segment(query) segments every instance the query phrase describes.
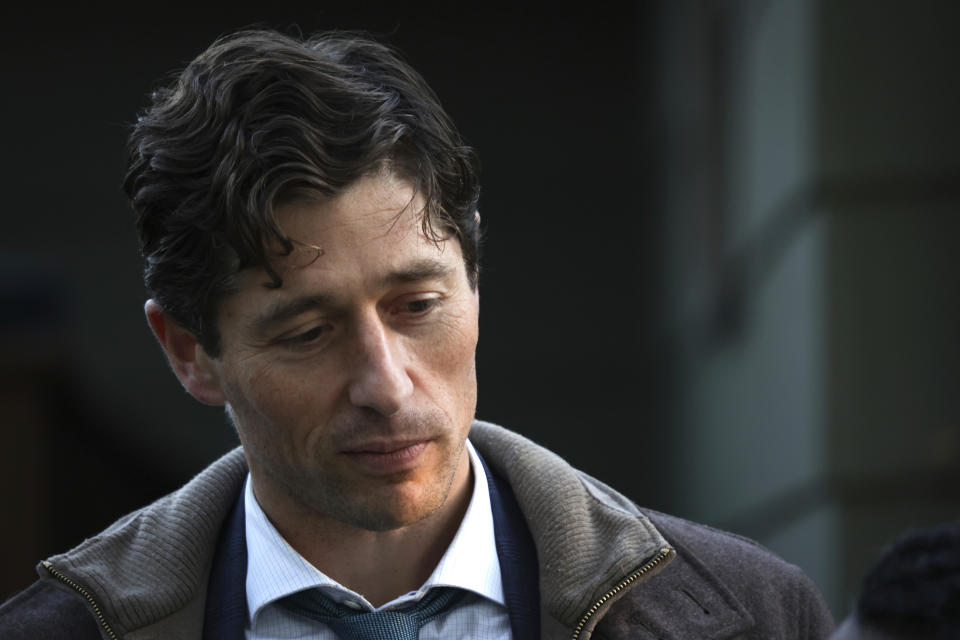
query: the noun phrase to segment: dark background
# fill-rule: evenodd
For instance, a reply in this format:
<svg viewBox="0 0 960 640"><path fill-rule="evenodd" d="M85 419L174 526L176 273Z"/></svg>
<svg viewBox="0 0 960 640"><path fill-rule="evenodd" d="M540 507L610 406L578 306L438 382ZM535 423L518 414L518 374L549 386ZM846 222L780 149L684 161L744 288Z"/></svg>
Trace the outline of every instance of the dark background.
<svg viewBox="0 0 960 640"><path fill-rule="evenodd" d="M175 488L237 442L219 409L203 408L184 393L168 370L142 316L143 292L132 216L121 192L127 131L153 87L221 35L241 26L261 26L306 33L326 28L363 29L398 46L427 79L483 161L481 208L486 236L481 280L480 417L519 430L643 504L755 536L809 571L841 614L864 566L895 530L957 515L958 390L956 214L958 187L956 51L948 32L958 13L945 1L905 11L896 3L662 1L506 7L480 3L276 2L255 9L218 3L110 8L33 6L1 9L3 215L0 236L0 435L4 476L0 598L30 583L36 561L92 535L121 514ZM921 445L937 452L901 469L898 453L919 432ZM822 352L810 372L794 360L804 335ZM778 280L795 244L806 275ZM769 482L808 449L796 481ZM741 488L769 485L771 494L738 504ZM778 170L780 136L800 160ZM824 306L812 309L796 283L813 288ZM900 414L873 400L903 393ZM781 99L778 81L790 85L804 100ZM795 108L809 134L791 134ZM784 175L781 195L762 200ZM903 511L920 501L931 509ZM784 385L767 388L784 371ZM747 392L723 393L725 383Z"/></svg>

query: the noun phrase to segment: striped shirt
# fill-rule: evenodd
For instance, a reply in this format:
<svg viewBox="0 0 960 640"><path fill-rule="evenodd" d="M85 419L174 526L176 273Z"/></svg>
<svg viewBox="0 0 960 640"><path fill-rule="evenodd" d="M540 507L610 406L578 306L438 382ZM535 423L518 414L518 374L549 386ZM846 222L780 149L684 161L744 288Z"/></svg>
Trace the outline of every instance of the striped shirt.
<svg viewBox="0 0 960 640"><path fill-rule="evenodd" d="M403 595L379 607L374 607L361 595L341 585L313 566L289 545L269 521L254 496L249 476L245 487L246 534L248 561L246 588L249 616L246 638L250 640L309 638L313 640L335 639L333 632L324 624L295 615L276 603L284 597L306 588L320 588L330 597L356 608L370 611L391 608L420 598L432 586L451 586L468 591L454 609L423 626L419 640L434 640L454 638L469 640L509 640L511 636L509 615L506 608L494 535L493 520L486 476L472 444L467 440L473 478L473 489L470 503L455 537L431 575L420 589Z"/></svg>

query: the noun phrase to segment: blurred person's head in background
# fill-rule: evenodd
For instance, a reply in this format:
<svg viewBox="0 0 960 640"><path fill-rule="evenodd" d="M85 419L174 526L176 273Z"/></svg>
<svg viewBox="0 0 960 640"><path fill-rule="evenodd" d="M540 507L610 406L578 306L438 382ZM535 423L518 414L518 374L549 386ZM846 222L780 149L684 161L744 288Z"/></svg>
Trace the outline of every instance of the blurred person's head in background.
<svg viewBox="0 0 960 640"><path fill-rule="evenodd" d="M854 610L832 636L832 640L899 640L912 639L935 640L960 638L960 521L904 534L889 546L865 576Z"/></svg>

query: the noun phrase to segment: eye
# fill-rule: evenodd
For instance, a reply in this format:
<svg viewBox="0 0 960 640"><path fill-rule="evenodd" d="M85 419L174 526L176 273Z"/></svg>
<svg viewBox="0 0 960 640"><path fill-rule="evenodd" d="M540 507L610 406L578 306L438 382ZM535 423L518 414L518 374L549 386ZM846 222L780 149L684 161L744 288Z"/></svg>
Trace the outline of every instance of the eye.
<svg viewBox="0 0 960 640"><path fill-rule="evenodd" d="M407 302L402 305L402 310L405 312L417 315L423 314L435 307L438 301L436 298L423 298Z"/></svg>
<svg viewBox="0 0 960 640"><path fill-rule="evenodd" d="M432 312L441 304L442 296L436 293L420 293L418 294L402 297L396 301L392 308L392 315L404 316L410 319L418 319L427 316Z"/></svg>
<svg viewBox="0 0 960 640"><path fill-rule="evenodd" d="M318 325L306 331L286 337L280 339L280 343L286 346L292 346L307 345L317 341L328 332L329 328L327 325Z"/></svg>

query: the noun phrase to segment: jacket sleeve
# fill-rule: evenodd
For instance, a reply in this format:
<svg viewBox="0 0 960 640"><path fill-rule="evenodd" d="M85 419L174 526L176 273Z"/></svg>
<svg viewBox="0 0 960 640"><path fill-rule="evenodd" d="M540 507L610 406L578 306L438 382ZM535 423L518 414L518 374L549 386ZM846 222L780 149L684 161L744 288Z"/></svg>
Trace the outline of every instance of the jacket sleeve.
<svg viewBox="0 0 960 640"><path fill-rule="evenodd" d="M93 614L79 595L60 588L45 580L38 580L25 590L15 595L0 606L0 638L7 640L102 640L100 629Z"/></svg>

